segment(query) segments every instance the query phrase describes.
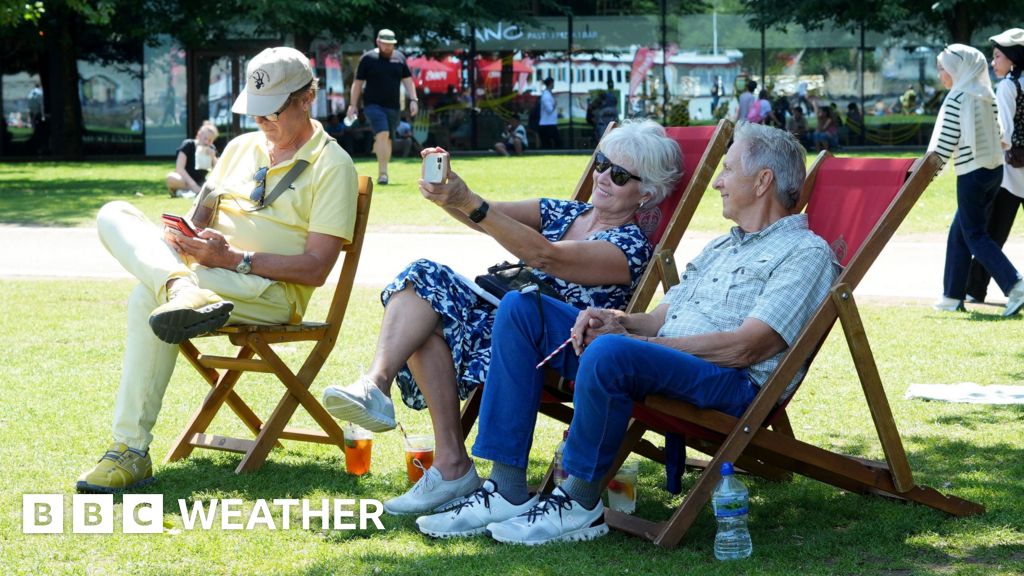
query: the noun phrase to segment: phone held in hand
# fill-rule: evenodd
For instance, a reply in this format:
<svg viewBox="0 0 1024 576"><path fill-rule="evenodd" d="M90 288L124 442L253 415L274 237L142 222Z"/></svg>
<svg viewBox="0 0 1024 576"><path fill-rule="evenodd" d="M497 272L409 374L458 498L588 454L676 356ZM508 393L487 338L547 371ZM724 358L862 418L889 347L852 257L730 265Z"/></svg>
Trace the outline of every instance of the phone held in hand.
<svg viewBox="0 0 1024 576"><path fill-rule="evenodd" d="M423 178L426 182L439 184L446 182L449 170L449 154L442 152L436 152L425 155L423 162Z"/></svg>
<svg viewBox="0 0 1024 576"><path fill-rule="evenodd" d="M173 231L177 232L185 236L194 238L199 236L196 228L189 219L178 215L164 213L162 217L164 224Z"/></svg>

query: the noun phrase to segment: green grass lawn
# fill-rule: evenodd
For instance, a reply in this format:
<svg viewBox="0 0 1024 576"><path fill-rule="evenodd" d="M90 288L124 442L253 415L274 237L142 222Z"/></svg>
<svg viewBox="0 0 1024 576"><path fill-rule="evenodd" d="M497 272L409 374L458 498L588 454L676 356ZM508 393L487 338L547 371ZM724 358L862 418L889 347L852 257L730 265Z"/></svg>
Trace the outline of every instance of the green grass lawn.
<svg viewBox="0 0 1024 576"><path fill-rule="evenodd" d="M1024 345L1019 337L1022 319L998 320L999 307L972 307L970 314L940 314L918 304L862 303L865 324L917 481L986 505L987 514L961 520L925 507L848 493L802 477L785 484L745 478L751 493L752 559L735 563L717 563L712 554L714 522L709 510L702 513L678 549L669 552L616 532L590 543L529 548L499 545L483 537L439 542L419 535L411 518L384 517L386 531L324 532L318 529L277 531L174 530L158 535L71 535L22 535L21 496L26 493L65 493L68 507L76 475L93 464L105 447L124 343L125 304L131 281L7 281L0 283L0 300L11 313L0 315L2 386L7 406L0 413L0 511L0 564L5 574L466 574L591 574L800 575L863 574L885 576L926 574L1011 575L1024 573L1024 407L980 406L903 400L910 383L949 383L967 379L984 384L1020 382L1024 377ZM398 434L379 434L375 440L372 473L361 478L350 477L336 448L286 442L256 474L233 475L238 455L204 452L174 464L161 464L171 442L208 389L181 359L166 394L153 448L158 480L148 491L165 495L165 519L175 530L182 527L175 501L241 498L249 507L259 498L390 498L407 489ZM789 411L798 437L868 458L882 458L842 334L832 333ZM357 287L340 341L314 388L315 395L328 383L350 381L371 358L381 313L375 288ZM657 464L642 462L638 511L665 519L679 500L658 488L664 476ZM539 482L562 428L542 418L531 458L530 479ZM237 389L265 417L283 388L264 376L243 379ZM243 428L227 410L211 427L213 433L243 434ZM398 417L408 426L427 427L427 415L400 407ZM330 289L315 295L310 318L322 314ZM298 348L280 345L284 357L296 361ZM313 426L300 409L297 425ZM696 476L690 471L683 482L691 485Z"/></svg>
<svg viewBox="0 0 1024 576"><path fill-rule="evenodd" d="M98 209L106 202L117 199L127 200L137 205L154 220L163 212L182 213L190 208L190 200L167 198L162 181L171 166L169 162L153 161L0 164L0 224L47 226L92 226ZM454 158L452 167L478 192L491 200L513 200L543 197L568 198L576 184L588 158L581 155L547 155L516 158L478 157ZM465 228L453 220L443 211L421 197L416 184L420 165L417 159L396 159L390 167L391 185L376 187L369 225L371 231L432 231L463 232ZM945 234L955 211L955 176L948 170L932 183L900 229L901 234L918 233ZM708 232L724 230L719 195L712 190L705 195L693 222L692 230ZM376 175L376 165L372 158L359 158L356 165L360 174ZM1024 231L1024 223L1018 221L1014 234Z"/></svg>

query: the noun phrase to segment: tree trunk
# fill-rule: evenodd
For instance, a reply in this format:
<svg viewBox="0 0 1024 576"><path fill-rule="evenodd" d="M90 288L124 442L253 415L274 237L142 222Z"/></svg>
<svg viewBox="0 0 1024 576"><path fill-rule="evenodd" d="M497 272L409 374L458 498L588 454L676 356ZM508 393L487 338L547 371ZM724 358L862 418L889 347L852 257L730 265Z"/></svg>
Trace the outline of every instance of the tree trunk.
<svg viewBox="0 0 1024 576"><path fill-rule="evenodd" d="M83 118L79 86L76 45L78 19L75 14L65 8L52 11L54 17L46 28L47 62L52 77L49 102L52 106L49 111L50 139L54 153L69 159L80 159L83 155Z"/></svg>
<svg viewBox="0 0 1024 576"><path fill-rule="evenodd" d="M970 45L976 23L972 15L971 7L965 2L959 2L953 6L952 12L946 12L945 17L946 25L952 39L950 43L957 43Z"/></svg>

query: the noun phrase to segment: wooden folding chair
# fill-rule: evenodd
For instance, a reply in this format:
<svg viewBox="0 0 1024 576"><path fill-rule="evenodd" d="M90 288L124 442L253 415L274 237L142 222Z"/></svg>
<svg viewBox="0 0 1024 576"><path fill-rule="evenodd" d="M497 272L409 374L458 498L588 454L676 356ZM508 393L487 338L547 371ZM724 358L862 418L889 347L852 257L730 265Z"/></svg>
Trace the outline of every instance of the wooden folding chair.
<svg viewBox="0 0 1024 576"><path fill-rule="evenodd" d="M707 503L720 477L720 464L729 460L753 472L782 470L799 473L853 492L878 494L919 503L959 516L984 513L984 506L916 485L852 294L855 288L941 166L934 153L920 160L875 158L835 158L824 152L811 170L798 211L806 202L810 228L827 240L845 267L825 300L744 414L738 418L664 397L651 396L636 405L623 445L603 482L607 483L631 451L644 444L642 436L646 430L684 435L687 446L713 456L697 481L668 522L654 522L613 511L606 511L608 525L670 548L675 547ZM839 454L796 439L785 415L786 389L801 367L810 362L838 319L843 329L886 460L882 462ZM649 445L641 453L651 457Z"/></svg>
<svg viewBox="0 0 1024 576"><path fill-rule="evenodd" d="M309 392L309 388L334 348L350 297L362 248L372 195L372 180L360 175L356 217L352 241L343 247L343 262L339 278L326 318L323 322L303 322L297 325L227 325L208 336L226 336L238 350L234 357L209 355L200 352L192 341L180 343L180 350L212 388L191 420L174 444L165 460L172 461L187 458L196 447L243 453L244 457L236 469L236 474L256 470L263 464L272 448L281 446L280 439L333 444L344 450L344 435L335 420ZM272 415L263 423L234 390L235 385L244 372L261 372L274 374L286 388ZM204 433L224 403L228 405L255 436L254 440L224 437ZM285 342L316 342L297 372L293 372L270 345ZM323 430L321 431L285 427L300 403Z"/></svg>
<svg viewBox="0 0 1024 576"><path fill-rule="evenodd" d="M683 175L672 192L655 209L639 214L636 221L655 245L654 253L631 299L626 312L645 311L660 283L667 289L671 286L666 279L677 278L674 255L683 232L689 224L731 140L734 127L730 120L721 120L717 126L681 127L666 128L667 135L678 143L683 155ZM541 412L562 422L571 422L572 409L564 403L571 401L571 383L562 381L556 372L548 370L549 380L543 396ZM478 388L470 394L463 406L461 419L464 436L468 436L478 416L483 388ZM590 197L593 185L593 166L596 155L596 149L576 186L571 199L586 202ZM613 121L606 130L605 135L616 127Z"/></svg>

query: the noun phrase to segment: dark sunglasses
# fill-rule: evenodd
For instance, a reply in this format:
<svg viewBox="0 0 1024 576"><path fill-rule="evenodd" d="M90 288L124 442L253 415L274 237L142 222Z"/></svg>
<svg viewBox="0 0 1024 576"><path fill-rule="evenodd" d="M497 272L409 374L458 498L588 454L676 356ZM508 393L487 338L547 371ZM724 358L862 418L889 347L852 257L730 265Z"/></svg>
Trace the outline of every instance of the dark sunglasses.
<svg viewBox="0 0 1024 576"><path fill-rule="evenodd" d="M268 171L268 167L261 167L256 172L253 178L256 183L256 186L250 194L250 200L262 208L265 200L266 178Z"/></svg>
<svg viewBox="0 0 1024 576"><path fill-rule="evenodd" d="M611 179L617 186L624 186L632 179L643 183L643 179L631 173L624 168L611 162L600 150L595 156L594 169L599 173L603 173L611 167Z"/></svg>
<svg viewBox="0 0 1024 576"><path fill-rule="evenodd" d="M285 102L281 108L275 112L267 115L255 117L271 122L276 122L279 120L279 116L291 105L292 99L289 97Z"/></svg>

